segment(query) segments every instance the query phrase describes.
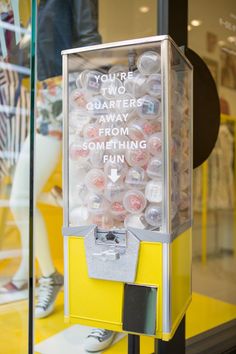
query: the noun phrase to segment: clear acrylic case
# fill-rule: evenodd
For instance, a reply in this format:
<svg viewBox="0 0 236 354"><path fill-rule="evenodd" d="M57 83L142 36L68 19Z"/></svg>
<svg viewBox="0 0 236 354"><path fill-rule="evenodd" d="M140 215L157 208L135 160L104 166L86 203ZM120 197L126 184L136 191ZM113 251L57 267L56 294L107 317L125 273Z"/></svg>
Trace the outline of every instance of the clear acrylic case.
<svg viewBox="0 0 236 354"><path fill-rule="evenodd" d="M168 36L161 36L144 39L96 46L66 51L63 57L64 103L64 227L81 227L92 225L104 230L133 228L152 231L163 234L177 234L190 226L191 220L192 140L192 67L179 49Z"/></svg>

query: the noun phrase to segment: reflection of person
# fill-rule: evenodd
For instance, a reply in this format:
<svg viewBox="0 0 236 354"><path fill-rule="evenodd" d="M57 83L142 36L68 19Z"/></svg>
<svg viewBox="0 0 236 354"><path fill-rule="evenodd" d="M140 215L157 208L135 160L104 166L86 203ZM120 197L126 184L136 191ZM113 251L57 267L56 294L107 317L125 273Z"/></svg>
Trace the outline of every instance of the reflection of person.
<svg viewBox="0 0 236 354"><path fill-rule="evenodd" d="M36 199L56 166L60 155L61 145L62 109L61 98L61 50L100 43L101 39L97 29L96 8L97 0L48 0L40 2L38 12L38 40L37 44L38 54L38 78L41 82L37 100L38 116L37 122L35 167L35 195ZM10 283L0 290L4 291L17 291L23 289L27 285L28 251L28 229L26 221L28 217L29 183L29 138L27 138L18 161L14 178L11 199L12 211L20 232L23 252L20 266ZM39 281L39 293L35 312L36 318L47 317L53 310L56 297L63 284L63 276L56 271L50 253L47 232L44 219L36 206L35 213L35 251L43 277ZM88 337L85 346L87 350L100 351L110 344L114 336L113 332L101 329L95 329Z"/></svg>
<svg viewBox="0 0 236 354"><path fill-rule="evenodd" d="M223 68L222 66L221 75L221 85L231 89L236 89L236 56L231 55L228 53L224 53L224 59L225 57Z"/></svg>

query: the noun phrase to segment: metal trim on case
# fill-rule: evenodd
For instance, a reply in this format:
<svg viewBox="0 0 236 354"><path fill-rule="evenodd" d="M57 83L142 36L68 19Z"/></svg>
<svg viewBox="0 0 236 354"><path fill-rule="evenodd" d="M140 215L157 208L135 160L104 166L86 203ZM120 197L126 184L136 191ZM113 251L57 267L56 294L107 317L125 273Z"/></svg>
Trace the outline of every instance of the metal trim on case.
<svg viewBox="0 0 236 354"><path fill-rule="evenodd" d="M68 254L69 256L68 249L68 238L64 238L64 314L65 316L69 316L69 275L68 258Z"/></svg>
<svg viewBox="0 0 236 354"><path fill-rule="evenodd" d="M127 46L141 44L153 43L160 42L166 39L168 39L177 50L182 57L184 57L185 61L191 69L193 67L189 60L186 58L181 50L169 35L161 35L159 36L154 36L136 39L114 42L89 46L64 50L60 53L64 56L64 55L80 53L91 51L106 49L114 48L123 46Z"/></svg>
<svg viewBox="0 0 236 354"><path fill-rule="evenodd" d="M163 179L164 183L163 184L164 188L163 198L167 203L163 203L163 223L165 226L165 230L169 235L171 231L171 222L169 217L170 215L170 192L171 188L170 183L170 174L169 151L169 146L170 142L169 139L170 126L169 119L163 119L162 123L164 127L162 132L164 144L163 159ZM168 65L169 65L168 59L169 49L169 43L167 39L161 42L161 69L163 82L162 89L162 97L165 97L165 100L162 100L163 117L169 117L169 106L170 102L169 97L169 69Z"/></svg>
<svg viewBox="0 0 236 354"><path fill-rule="evenodd" d="M162 326L163 330L161 330L165 333L170 333L171 329L171 305L170 300L171 302L170 289L170 256L169 251L170 253L170 247L168 243L163 245L163 256L162 265L163 271L162 269L163 287L163 299L162 304L163 302L162 309L162 319L163 321Z"/></svg>
<svg viewBox="0 0 236 354"><path fill-rule="evenodd" d="M63 70L63 118L64 116L63 123L63 165L62 170L63 176L62 181L63 179L63 220L64 218L63 224L67 226L69 225L69 195L68 191L69 187L69 180L68 176L69 170L68 166L69 162L68 155L68 113L69 112L68 107L68 91L67 93L68 87L68 58L67 56L63 56L62 68Z"/></svg>
<svg viewBox="0 0 236 354"><path fill-rule="evenodd" d="M192 221L190 220L185 223L174 230L171 234L165 233L161 233L154 230L154 231L132 228L128 228L127 231L129 231L133 233L140 241L151 242L166 243L170 243L180 235L187 230L192 227ZM94 229L94 233L97 226L95 225L89 225L89 226L67 227L63 227L62 232L65 237L71 236L78 237L84 237L90 232Z"/></svg>

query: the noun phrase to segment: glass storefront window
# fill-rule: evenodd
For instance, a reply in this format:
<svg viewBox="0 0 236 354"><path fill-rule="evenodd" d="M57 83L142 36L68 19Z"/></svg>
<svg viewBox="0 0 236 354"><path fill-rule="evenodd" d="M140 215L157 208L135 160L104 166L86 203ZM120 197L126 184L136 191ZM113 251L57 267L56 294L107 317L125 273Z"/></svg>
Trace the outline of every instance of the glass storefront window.
<svg viewBox="0 0 236 354"><path fill-rule="evenodd" d="M0 2L0 235L0 320L2 327L0 338L0 353L26 353L28 349L28 301L29 253L29 196L30 152L29 148L30 126L30 79L31 71L30 64L31 34L29 24L31 7L29 1L7 1Z"/></svg>
<svg viewBox="0 0 236 354"><path fill-rule="evenodd" d="M215 147L207 161L194 171L193 198L194 219L193 238L193 290L200 294L206 303L211 298L219 300L214 305L218 310L209 327L213 327L219 324L235 319L236 292L235 283L236 276L235 245L235 203L236 173L235 166L236 147L235 143L236 131L236 106L235 99L236 87L235 82L236 74L236 3L232 0L208 2L189 0L189 47L198 53L208 66L215 81L220 99L221 111L221 121L218 139Z"/></svg>
<svg viewBox="0 0 236 354"><path fill-rule="evenodd" d="M154 0L117 0L114 1L104 0L99 1L99 32L102 34L102 43L146 37L158 34L157 33L157 9L158 1Z"/></svg>

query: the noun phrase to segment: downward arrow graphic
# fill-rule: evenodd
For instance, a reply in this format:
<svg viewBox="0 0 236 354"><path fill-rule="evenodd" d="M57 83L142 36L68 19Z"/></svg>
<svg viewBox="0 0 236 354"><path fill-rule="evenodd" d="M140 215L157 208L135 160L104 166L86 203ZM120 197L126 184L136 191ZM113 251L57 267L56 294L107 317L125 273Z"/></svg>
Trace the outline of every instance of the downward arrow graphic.
<svg viewBox="0 0 236 354"><path fill-rule="evenodd" d="M114 184L120 177L121 176L117 174L117 169L111 169L111 172L109 176L108 174L108 176L111 180Z"/></svg>

